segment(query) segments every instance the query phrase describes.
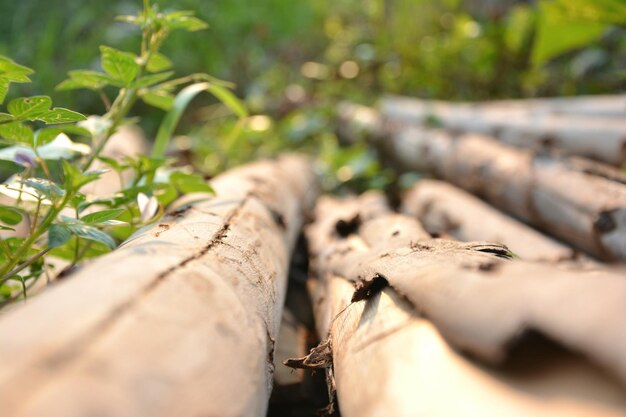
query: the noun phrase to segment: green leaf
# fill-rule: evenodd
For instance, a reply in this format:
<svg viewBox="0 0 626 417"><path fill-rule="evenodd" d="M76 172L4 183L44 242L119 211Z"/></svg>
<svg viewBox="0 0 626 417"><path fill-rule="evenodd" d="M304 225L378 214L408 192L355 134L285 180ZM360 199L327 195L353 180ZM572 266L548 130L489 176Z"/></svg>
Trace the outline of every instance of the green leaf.
<svg viewBox="0 0 626 417"><path fill-rule="evenodd" d="M202 30L208 28L208 24L200 19L192 16L184 16L170 19L169 24L170 29L181 29L186 30L192 32Z"/></svg>
<svg viewBox="0 0 626 417"><path fill-rule="evenodd" d="M101 46L100 49L101 52L102 66L105 72L115 79L121 81L126 85L129 85L135 78L139 70L139 66L136 61L136 56L130 53L124 52L105 46Z"/></svg>
<svg viewBox="0 0 626 417"><path fill-rule="evenodd" d="M64 159L62 162L64 177L64 181L65 187L69 190L79 190L83 186L89 183L98 179L105 171L90 171L83 173L81 170Z"/></svg>
<svg viewBox="0 0 626 417"><path fill-rule="evenodd" d="M66 193L59 186L52 182L46 179L38 178L29 178L22 181L24 185L34 188L41 195L52 200L62 197Z"/></svg>
<svg viewBox="0 0 626 417"><path fill-rule="evenodd" d="M70 78L57 85L55 89L61 91L85 88L96 91L101 89L108 85L114 85L119 87L123 86L123 84L103 73L89 70L75 70L68 73Z"/></svg>
<svg viewBox="0 0 626 417"><path fill-rule="evenodd" d="M162 91L158 91L154 92L148 92L142 95L141 99L147 104L165 111L169 111L173 107L174 103L174 96L166 92Z"/></svg>
<svg viewBox="0 0 626 417"><path fill-rule="evenodd" d="M124 208L118 208L114 209L109 209L96 212L88 214L81 218L82 221L89 224L97 224L105 222L109 220L115 219L121 215L125 210Z"/></svg>
<svg viewBox="0 0 626 417"><path fill-rule="evenodd" d="M119 172L123 171L123 170L128 168L128 166L124 164L122 164L118 161L116 159L100 156L96 158L113 169L114 171Z"/></svg>
<svg viewBox="0 0 626 417"><path fill-rule="evenodd" d="M203 177L197 174L190 174L182 172L175 172L170 175L170 182L179 192L184 193L203 192L214 193L213 188L205 181Z"/></svg>
<svg viewBox="0 0 626 417"><path fill-rule="evenodd" d="M248 111L240 100L229 90L219 85L213 84L212 83L207 86L208 91L221 101L225 105L231 109L234 113L240 117L247 117Z"/></svg>
<svg viewBox="0 0 626 417"><path fill-rule="evenodd" d="M49 128L43 128L36 131L34 135L34 139L33 146L38 147L44 145L53 141L59 134L64 133L64 129L55 127L51 127Z"/></svg>
<svg viewBox="0 0 626 417"><path fill-rule="evenodd" d="M4 122L8 120L13 120L14 118L15 117L11 115L6 113L0 113L0 122Z"/></svg>
<svg viewBox="0 0 626 417"><path fill-rule="evenodd" d="M183 113L193 98L199 93L208 89L209 83L195 83L183 88L175 97L173 105L164 118L159 128L155 141L152 154L155 157L163 157L167 148L168 143L174 132Z"/></svg>
<svg viewBox="0 0 626 417"><path fill-rule="evenodd" d="M156 74L146 76L142 77L134 82L131 87L136 88L148 87L157 84L170 78L174 73L173 71L167 71L169 72L164 72Z"/></svg>
<svg viewBox="0 0 626 417"><path fill-rule="evenodd" d="M37 116L36 115L36 119L43 122L47 124L56 124L71 123L80 121L88 119L84 115L64 108L55 108L51 110Z"/></svg>
<svg viewBox="0 0 626 417"><path fill-rule="evenodd" d="M0 124L0 137L11 143L21 143L32 144L34 136L32 129L28 126L16 121L15 122Z"/></svg>
<svg viewBox="0 0 626 417"><path fill-rule="evenodd" d="M52 104L51 98L47 96L32 96L34 97L18 98L10 101L7 107L8 111L18 120L30 120L35 118L40 114L48 111Z"/></svg>
<svg viewBox="0 0 626 417"><path fill-rule="evenodd" d="M7 95L10 83L11 82L6 79L4 79L0 77L0 104L2 104Z"/></svg>
<svg viewBox="0 0 626 417"><path fill-rule="evenodd" d="M164 71L172 67L173 64L171 60L164 55L160 53L152 54L148 61L146 68L148 72L155 73L159 72Z"/></svg>
<svg viewBox="0 0 626 417"><path fill-rule="evenodd" d="M603 12L594 5L595 1L585 0L542 0L539 5L539 20L537 34L532 53L533 64L540 65L557 56L576 48L582 47L589 44L599 38L605 31L610 23ZM599 0L600 3L607 2L613 4L615 0Z"/></svg>
<svg viewBox="0 0 626 417"><path fill-rule="evenodd" d="M0 225L0 231L15 231L15 229L11 227Z"/></svg>
<svg viewBox="0 0 626 417"><path fill-rule="evenodd" d="M16 63L12 60L4 56L0 56L0 76L2 76L6 73L18 73L26 75L33 73L33 70L27 67L20 65Z"/></svg>
<svg viewBox="0 0 626 417"><path fill-rule="evenodd" d="M86 224L75 222L77 223L69 223L65 225L71 233L76 236L80 237L84 239L91 240L97 242L102 243L112 249L116 248L116 244L112 237L106 233L92 226Z"/></svg>
<svg viewBox="0 0 626 417"><path fill-rule="evenodd" d="M72 234L67 226L62 224L52 224L48 230L48 248L55 248L59 247L63 245L70 239Z"/></svg>
<svg viewBox="0 0 626 417"><path fill-rule="evenodd" d="M201 192L214 193L213 189L200 175L194 174L189 174L181 172L175 172L171 174L170 179L171 184L182 193L188 193Z"/></svg>
<svg viewBox="0 0 626 417"><path fill-rule="evenodd" d="M5 206L0 206L0 221L7 225L16 225L22 221L23 215L21 211L13 207Z"/></svg>

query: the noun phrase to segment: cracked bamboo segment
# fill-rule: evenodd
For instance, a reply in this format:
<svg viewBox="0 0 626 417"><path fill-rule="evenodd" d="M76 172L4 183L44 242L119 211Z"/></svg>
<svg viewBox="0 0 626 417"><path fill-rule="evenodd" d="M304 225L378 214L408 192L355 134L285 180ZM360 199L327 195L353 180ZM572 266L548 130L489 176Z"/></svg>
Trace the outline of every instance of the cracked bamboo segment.
<svg viewBox="0 0 626 417"><path fill-rule="evenodd" d="M402 212L417 218L431 234L443 237L448 236L462 241L481 240L500 242L510 248L513 253L526 260L555 262L574 259L575 251L492 207L468 193L446 182L434 180L421 180L410 189L403 197Z"/></svg>
<svg viewBox="0 0 626 417"><path fill-rule="evenodd" d="M0 319L0 331L9 336L0 341L0 356L13 359L0 368L0 396L5 414L13 416L47 416L96 415L122 417L142 415L159 416L219 415L224 416L263 416L267 406L273 370L272 356L281 316L289 258L305 214L316 196L316 182L310 161L294 155L248 165L225 173L211 182L218 195L188 196L179 208L153 226L141 230L117 250L85 266L66 281Z"/></svg>
<svg viewBox="0 0 626 417"><path fill-rule="evenodd" d="M384 119L421 124L431 121L442 127L458 132L465 132L492 135L505 143L517 146L540 148L559 148L570 154L588 157L616 165L620 165L626 162L626 121L619 117L607 116L592 111L593 105L582 101L570 105L570 113L566 104L555 102L551 105L544 100L543 104L504 103L500 106L498 102L476 103L455 103L439 101L418 100L404 97L389 97L381 101L380 106ZM605 104L614 111L617 103L609 101ZM622 114L625 108L623 104L626 100L621 96Z"/></svg>
<svg viewBox="0 0 626 417"><path fill-rule="evenodd" d="M581 273L550 265L508 260L506 247L484 242L459 242L429 238L414 219L381 211L374 216L361 213L362 202L357 199L342 201L323 197L315 209L315 221L307 230L312 263L318 278L312 288L320 337L328 337L332 347L332 373L342 416L519 416L626 416L626 334L619 318L626 315L626 281L620 273L603 270ZM336 224L340 221L349 222L355 218L364 219L348 235L337 233ZM541 343L532 339L530 334L540 334L552 342ZM462 356L454 349L460 349L473 355L477 361ZM412 231L404 234L397 226L401 224ZM622 385L606 372L613 372L622 381Z"/></svg>
<svg viewBox="0 0 626 417"><path fill-rule="evenodd" d="M521 219L573 246L607 261L626 261L626 176L617 169L580 158L566 158L508 146L486 136L474 134L454 135L448 131L407 125L396 121L385 120L386 137L380 136L379 130L375 130L371 139L397 167L432 173L441 178L485 199L496 207ZM340 117L352 117L364 108L344 104ZM360 125L365 130L372 125Z"/></svg>
<svg viewBox="0 0 626 417"><path fill-rule="evenodd" d="M408 128L393 134L388 144L397 155L403 154L405 148L415 148L416 166L425 166L438 176L484 198L496 206L526 221L531 223L561 239L600 258L611 261L619 260L626 261L626 183L592 173L567 159L534 154L530 151L509 147L484 136L470 134L454 137L446 132L417 128Z"/></svg>

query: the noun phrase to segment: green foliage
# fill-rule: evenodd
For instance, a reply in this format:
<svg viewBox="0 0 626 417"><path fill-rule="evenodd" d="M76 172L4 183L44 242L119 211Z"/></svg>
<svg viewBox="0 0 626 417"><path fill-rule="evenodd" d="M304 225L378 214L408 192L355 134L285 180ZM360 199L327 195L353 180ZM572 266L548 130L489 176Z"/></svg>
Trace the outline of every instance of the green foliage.
<svg viewBox="0 0 626 417"><path fill-rule="evenodd" d="M6 105L6 112L0 112L0 138L9 146L0 149L0 159L14 176L9 178L0 187L0 191L15 200L15 207L0 206L0 230L11 231L25 219L29 219L29 233L23 238L0 236L0 294L9 301L26 295L27 287L45 271L46 256L57 256L71 261L70 267L85 257L98 255L115 248L117 239L124 239L140 225L153 221L163 213L163 206L185 192L213 192L201 176L168 168L171 162L163 157L179 119L193 96L200 91L208 91L239 115L246 116L246 109L230 90L231 85L202 73L173 79L174 71L167 71L173 62L159 51L163 43L174 30L193 32L206 28L206 24L189 12L163 11L144 0L144 9L135 16L125 16L122 20L139 26L142 36L140 53L136 54L107 46L100 46L100 70L70 70L68 79L58 84L57 89L62 91L82 89L95 91L107 107L104 115L87 117L68 109L52 106L52 98L41 95L14 98ZM159 132L160 151L153 157L143 155L119 161L103 157L101 153L108 140L122 124L127 123L129 114L139 98L150 104L154 95L160 98L157 108L171 107ZM95 159L103 162L119 175L122 188L114 195L96 199L83 193L84 186L99 179L105 170L89 170ZM4 100L10 84L28 82L33 71L7 58L0 57L0 98ZM130 181L123 181L124 174L130 170L133 175ZM89 144L73 142L69 136L83 140ZM21 285L15 292L12 288L15 282ZM177 95L177 90L192 82ZM74 216L67 216L68 210L73 210ZM172 100L167 107L164 100Z"/></svg>

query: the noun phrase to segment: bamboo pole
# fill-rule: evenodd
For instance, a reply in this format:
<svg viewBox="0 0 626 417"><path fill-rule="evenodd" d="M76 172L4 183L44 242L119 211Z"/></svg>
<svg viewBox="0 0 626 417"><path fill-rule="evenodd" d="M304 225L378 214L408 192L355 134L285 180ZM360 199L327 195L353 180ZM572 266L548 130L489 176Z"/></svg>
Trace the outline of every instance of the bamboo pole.
<svg viewBox="0 0 626 417"><path fill-rule="evenodd" d="M443 237L447 236L463 241L478 240L500 242L510 248L513 253L526 260L556 262L574 259L576 255L574 250L548 237L507 215L495 209L479 199L460 189L442 181L424 179L415 184L403 197L402 212L418 219L431 234Z"/></svg>
<svg viewBox="0 0 626 417"><path fill-rule="evenodd" d="M580 158L566 158L544 153L538 153L505 145L487 136L475 134L454 134L448 131L405 124L396 120L379 120L377 126L383 126L386 136L381 135L379 127L371 139L397 168L428 172L483 198L495 206L525 221L571 245L607 261L626 261L626 176L617 169ZM339 115L342 121L349 120L354 123L353 115L361 111L361 107L344 104ZM372 125L354 124L367 130Z"/></svg>
<svg viewBox="0 0 626 417"><path fill-rule="evenodd" d="M86 265L67 280L0 319L0 356L6 360L0 370L0 398L4 415L11 416L184 416L212 415L227 416L264 416L271 387L274 345L281 316L289 257L302 223L304 213L317 194L311 163L301 157L287 156L275 161L260 162L230 171L211 181L217 196L199 195L194 202L185 203L156 224L139 231L117 250Z"/></svg>
<svg viewBox="0 0 626 417"><path fill-rule="evenodd" d="M506 248L495 244L431 240L415 220L382 210L363 212L373 198L371 194L366 198L343 201L327 198L319 201L315 211L315 222L306 230L317 282L312 285L320 335L329 338L307 357L289 363L293 366L327 369L336 392L341 415L346 417L393 416L609 416L626 415L625 389L581 357L560 349L546 349L519 336L527 331L537 331L559 344L588 357L626 382L626 333L617 318L626 315L626 283L620 275L605 271L579 273L548 265L506 260ZM459 353L457 349L470 353L481 361L472 360ZM514 358L525 352L524 362Z"/></svg>
<svg viewBox="0 0 626 417"><path fill-rule="evenodd" d="M499 104L452 103L448 102L419 100L401 97L389 97L381 101L380 108L383 115L386 119L421 125L425 123L435 124L453 131L491 135L508 144L536 149L543 148L559 148L570 154L588 157L616 165L626 164L626 121L618 117L573 114L563 113L568 106L561 104L561 112L556 111L560 106L545 104L535 104L534 111L532 104ZM578 105L579 110L594 108L591 104ZM622 112L626 113L626 106Z"/></svg>

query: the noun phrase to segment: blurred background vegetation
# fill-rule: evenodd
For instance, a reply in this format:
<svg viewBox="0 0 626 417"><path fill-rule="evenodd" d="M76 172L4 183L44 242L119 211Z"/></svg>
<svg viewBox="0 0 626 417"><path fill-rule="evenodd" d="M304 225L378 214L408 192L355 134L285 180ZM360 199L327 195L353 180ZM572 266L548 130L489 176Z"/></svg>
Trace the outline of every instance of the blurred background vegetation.
<svg viewBox="0 0 626 417"><path fill-rule="evenodd" d="M183 134L174 140L178 151L209 176L229 166L284 149L307 149L318 154L328 170L327 186L383 187L393 179L391 173L380 169L374 153L363 144L348 148L340 147L333 126L333 107L340 98L371 104L382 94L398 94L450 100L477 100L542 96L614 93L624 90L626 65L626 0L339 0L159 0L160 7L192 10L210 25L209 30L193 34L175 33L163 49L172 59L179 74L203 71L237 84L237 94L244 99L253 116L243 123L230 116L227 110L206 98L187 114ZM98 45L107 44L121 49L138 50L139 37L135 27L116 21L114 16L133 13L141 7L140 0L110 0L104 3L85 0L0 0L0 53L36 70L33 83L13 87L11 95L50 94L70 69L98 68ZM55 103L86 113L102 113L99 97L87 92L55 92ZM148 107L137 108L149 137L154 134L162 113Z"/></svg>

